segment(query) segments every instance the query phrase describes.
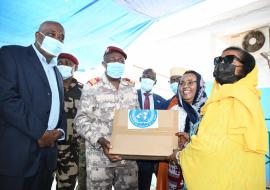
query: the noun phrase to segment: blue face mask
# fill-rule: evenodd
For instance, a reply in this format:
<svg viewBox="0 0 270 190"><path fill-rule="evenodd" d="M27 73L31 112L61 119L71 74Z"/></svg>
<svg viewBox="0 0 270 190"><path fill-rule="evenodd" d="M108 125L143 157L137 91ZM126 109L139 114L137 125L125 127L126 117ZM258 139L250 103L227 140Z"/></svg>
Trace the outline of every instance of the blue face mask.
<svg viewBox="0 0 270 190"><path fill-rule="evenodd" d="M177 94L178 88L178 83L176 82L174 82L170 84L170 87L173 93L176 94Z"/></svg>
<svg viewBox="0 0 270 190"><path fill-rule="evenodd" d="M111 63L107 63L107 75L111 77L112 78L117 79L121 78L124 72L125 65L123 63L115 62L109 62Z"/></svg>
<svg viewBox="0 0 270 190"><path fill-rule="evenodd" d="M44 34L40 32L45 38L44 39L42 43L41 45L40 43L40 48L47 52L47 53L52 55L56 57L61 53L62 53L62 52L64 45L63 43L49 36L45 36Z"/></svg>
<svg viewBox="0 0 270 190"><path fill-rule="evenodd" d="M73 68L69 66L63 65L58 65L57 67L61 74L64 80L65 80L73 76Z"/></svg>
<svg viewBox="0 0 270 190"><path fill-rule="evenodd" d="M148 92L152 90L155 82L154 80L147 78L141 78L141 89L146 92Z"/></svg>

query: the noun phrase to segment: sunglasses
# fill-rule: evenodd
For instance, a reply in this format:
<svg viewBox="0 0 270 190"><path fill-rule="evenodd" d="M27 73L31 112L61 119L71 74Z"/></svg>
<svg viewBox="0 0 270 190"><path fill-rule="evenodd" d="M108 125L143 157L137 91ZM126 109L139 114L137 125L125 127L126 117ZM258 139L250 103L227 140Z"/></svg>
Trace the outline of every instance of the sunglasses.
<svg viewBox="0 0 270 190"><path fill-rule="evenodd" d="M231 64L234 60L236 60L242 63L241 59L237 57L234 55L228 55L224 57L221 56L214 58L214 65L217 65L221 63L222 61L227 64Z"/></svg>

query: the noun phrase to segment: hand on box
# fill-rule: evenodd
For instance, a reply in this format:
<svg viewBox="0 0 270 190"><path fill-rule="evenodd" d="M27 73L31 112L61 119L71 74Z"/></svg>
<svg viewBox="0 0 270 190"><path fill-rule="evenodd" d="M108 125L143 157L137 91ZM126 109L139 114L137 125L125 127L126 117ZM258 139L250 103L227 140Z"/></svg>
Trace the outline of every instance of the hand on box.
<svg viewBox="0 0 270 190"><path fill-rule="evenodd" d="M176 154L180 151L178 149L176 150L174 150L173 153L166 158L167 161L171 161L177 163L177 161Z"/></svg>
<svg viewBox="0 0 270 190"><path fill-rule="evenodd" d="M182 150L190 140L189 134L184 132L179 132L174 135L178 136L178 146L179 150Z"/></svg>
<svg viewBox="0 0 270 190"><path fill-rule="evenodd" d="M109 141L103 137L101 137L98 141L98 142L101 146L103 149L104 154L108 157L111 162L119 161L122 160L121 156L117 155L113 155L109 153L109 149L113 148L111 147L113 146L109 143L111 142Z"/></svg>

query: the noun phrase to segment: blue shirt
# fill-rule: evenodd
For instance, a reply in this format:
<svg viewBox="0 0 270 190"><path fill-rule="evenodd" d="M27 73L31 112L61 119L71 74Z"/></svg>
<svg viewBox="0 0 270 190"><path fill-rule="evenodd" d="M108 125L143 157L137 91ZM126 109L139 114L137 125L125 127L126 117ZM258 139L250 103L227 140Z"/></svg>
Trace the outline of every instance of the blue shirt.
<svg viewBox="0 0 270 190"><path fill-rule="evenodd" d="M46 74L48 80L52 95L51 98L51 103L52 101L49 117L47 130L54 130L57 125L59 120L60 112L60 100L58 87L56 75L54 69L54 68L57 64L57 62L53 59L49 62L51 63L47 63L46 59L38 50L33 43L32 46L34 49L39 59ZM58 129L63 133L64 134L64 131L62 129ZM60 139L58 140L63 140L64 135L63 137Z"/></svg>

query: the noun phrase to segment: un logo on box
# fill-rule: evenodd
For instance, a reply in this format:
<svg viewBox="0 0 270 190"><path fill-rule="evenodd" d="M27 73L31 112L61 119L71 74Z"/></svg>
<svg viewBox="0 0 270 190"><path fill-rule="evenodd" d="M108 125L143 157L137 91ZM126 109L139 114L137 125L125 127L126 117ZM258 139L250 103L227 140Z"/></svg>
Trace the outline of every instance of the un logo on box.
<svg viewBox="0 0 270 190"><path fill-rule="evenodd" d="M136 129L153 128L158 128L158 111L156 110L129 110L128 113L128 129Z"/></svg>

